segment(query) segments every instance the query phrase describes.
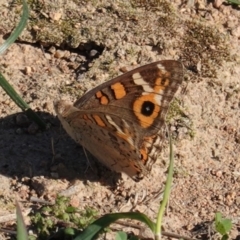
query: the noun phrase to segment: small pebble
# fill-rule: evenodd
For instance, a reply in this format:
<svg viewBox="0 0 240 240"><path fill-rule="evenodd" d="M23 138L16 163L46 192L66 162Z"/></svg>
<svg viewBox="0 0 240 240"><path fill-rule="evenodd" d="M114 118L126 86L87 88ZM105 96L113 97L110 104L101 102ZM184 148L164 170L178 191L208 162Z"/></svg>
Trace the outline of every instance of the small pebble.
<svg viewBox="0 0 240 240"><path fill-rule="evenodd" d="M32 68L30 66L26 66L24 70L24 71L26 75L30 75L32 72Z"/></svg>
<svg viewBox="0 0 240 240"><path fill-rule="evenodd" d="M18 114L16 117L16 123L18 126L25 127L29 126L30 122L28 118L25 114Z"/></svg>
<svg viewBox="0 0 240 240"><path fill-rule="evenodd" d="M214 0L213 2L213 6L218 9L222 4L223 2L223 0Z"/></svg>
<svg viewBox="0 0 240 240"><path fill-rule="evenodd" d="M31 123L31 124L28 128L28 133L31 134L36 134L39 128L39 126L35 123Z"/></svg>
<svg viewBox="0 0 240 240"><path fill-rule="evenodd" d="M54 57L59 59L64 57L65 55L65 51L59 50L57 50L54 55Z"/></svg>
<svg viewBox="0 0 240 240"><path fill-rule="evenodd" d="M16 134L21 135L23 132L24 131L20 128L19 128L17 129L16 130Z"/></svg>
<svg viewBox="0 0 240 240"><path fill-rule="evenodd" d="M89 57L92 58L96 57L98 55L98 51L94 49L92 49L89 54Z"/></svg>

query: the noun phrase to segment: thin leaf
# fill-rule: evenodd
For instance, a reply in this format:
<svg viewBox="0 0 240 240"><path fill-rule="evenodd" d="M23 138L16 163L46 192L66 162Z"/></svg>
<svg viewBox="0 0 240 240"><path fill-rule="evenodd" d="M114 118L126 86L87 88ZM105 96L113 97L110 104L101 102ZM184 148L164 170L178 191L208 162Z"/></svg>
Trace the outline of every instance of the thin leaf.
<svg viewBox="0 0 240 240"><path fill-rule="evenodd" d="M0 46L0 54L3 54L10 45L15 42L15 41L24 29L27 23L28 18L29 14L28 8L27 4L25 0L23 0L23 13L21 17L20 21L18 25L7 40Z"/></svg>
<svg viewBox="0 0 240 240"><path fill-rule="evenodd" d="M20 240L27 240L28 238L28 236L25 224L23 218L21 210L19 205L17 201L16 202L16 206L17 222L17 239Z"/></svg>
<svg viewBox="0 0 240 240"><path fill-rule="evenodd" d="M23 111L29 108L30 108L28 104L22 100L22 99L13 88L7 81L1 73L0 74L0 84L1 86L4 90L12 99Z"/></svg>
<svg viewBox="0 0 240 240"><path fill-rule="evenodd" d="M155 224L144 214L140 213L128 212L124 213L119 213L107 214L95 221L90 225L81 233L73 240L91 240L97 237L98 234L112 223L120 219L124 219L128 218L129 219L133 219L138 220L144 223L154 232L155 228Z"/></svg>
<svg viewBox="0 0 240 240"><path fill-rule="evenodd" d="M233 4L240 5L240 1L238 0L227 0L228 3Z"/></svg>
<svg viewBox="0 0 240 240"><path fill-rule="evenodd" d="M121 231L122 232L117 232L116 235L115 240L127 240L128 238L127 234L125 232Z"/></svg>
<svg viewBox="0 0 240 240"><path fill-rule="evenodd" d="M4 90L17 105L18 106L23 110L21 111L25 111L26 115L40 126L41 129L46 129L46 125L42 120L30 107L20 96L8 82L0 72L0 85Z"/></svg>
<svg viewBox="0 0 240 240"><path fill-rule="evenodd" d="M42 120L28 105L17 93L14 89L7 81L1 73L0 74L0 85L10 97L22 110L23 111L25 111L26 115L35 122L36 122L41 129L46 129L46 125ZM27 4L25 0L23 0L23 13L21 17L20 21L18 25L7 40L6 40L4 44L0 46L0 54L3 54L8 47L16 40L26 26L29 14L28 8Z"/></svg>

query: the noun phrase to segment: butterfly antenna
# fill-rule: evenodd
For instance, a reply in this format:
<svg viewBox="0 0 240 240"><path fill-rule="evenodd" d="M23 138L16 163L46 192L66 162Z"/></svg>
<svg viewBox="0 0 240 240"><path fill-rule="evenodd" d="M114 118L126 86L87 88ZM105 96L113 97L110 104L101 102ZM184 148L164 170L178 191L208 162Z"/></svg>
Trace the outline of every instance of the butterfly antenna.
<svg viewBox="0 0 240 240"><path fill-rule="evenodd" d="M54 141L53 137L51 137L51 141L52 155L52 165L55 161L55 154Z"/></svg>
<svg viewBox="0 0 240 240"><path fill-rule="evenodd" d="M86 173L89 167L93 170L93 168L92 167L89 159L85 148L83 146L83 150L88 163L87 167L84 173Z"/></svg>

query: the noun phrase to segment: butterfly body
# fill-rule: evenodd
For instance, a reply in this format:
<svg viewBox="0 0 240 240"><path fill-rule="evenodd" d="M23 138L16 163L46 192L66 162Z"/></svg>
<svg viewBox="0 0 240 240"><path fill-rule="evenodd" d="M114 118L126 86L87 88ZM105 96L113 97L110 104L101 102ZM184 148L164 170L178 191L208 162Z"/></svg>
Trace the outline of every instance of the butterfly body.
<svg viewBox="0 0 240 240"><path fill-rule="evenodd" d="M138 68L102 84L91 90L84 95L72 105L64 101L59 101L54 103L57 114L64 128L70 136L110 169L119 172L123 172L136 179L141 178L149 172L153 164L156 160L161 149L162 134L165 116L168 110L169 104L182 81L183 77L183 68L180 62L172 60L166 60L149 64Z"/></svg>

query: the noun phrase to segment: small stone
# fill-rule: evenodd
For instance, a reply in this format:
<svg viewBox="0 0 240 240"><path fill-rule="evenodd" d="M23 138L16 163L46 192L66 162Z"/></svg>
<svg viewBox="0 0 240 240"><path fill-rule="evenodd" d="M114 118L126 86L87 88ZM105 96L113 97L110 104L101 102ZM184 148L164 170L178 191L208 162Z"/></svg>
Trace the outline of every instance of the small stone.
<svg viewBox="0 0 240 240"><path fill-rule="evenodd" d="M238 229L231 229L231 239L237 239L239 235L239 233Z"/></svg>
<svg viewBox="0 0 240 240"><path fill-rule="evenodd" d="M71 55L69 59L71 62L75 62L77 57L76 55Z"/></svg>
<svg viewBox="0 0 240 240"><path fill-rule="evenodd" d="M219 171L216 171L215 175L220 178L220 176L221 178L223 174L221 170L217 170Z"/></svg>
<svg viewBox="0 0 240 240"><path fill-rule="evenodd" d="M59 174L55 172L51 172L51 177L55 179L58 179L59 178Z"/></svg>
<svg viewBox="0 0 240 240"><path fill-rule="evenodd" d="M74 207L78 208L80 204L79 198L76 196L72 196L70 202L69 202L72 207Z"/></svg>
<svg viewBox="0 0 240 240"><path fill-rule="evenodd" d="M236 197L236 192L232 191L234 192L230 192L227 194L225 200L226 198L225 204L229 205L228 206L232 205Z"/></svg>
<svg viewBox="0 0 240 240"><path fill-rule="evenodd" d="M48 53L49 52L53 54L55 54L56 50L57 49L53 46L52 46L48 49Z"/></svg>
<svg viewBox="0 0 240 240"><path fill-rule="evenodd" d="M89 54L89 57L92 58L96 57L98 55L98 51L94 49L92 49Z"/></svg>
<svg viewBox="0 0 240 240"><path fill-rule="evenodd" d="M28 133L31 134L36 134L39 128L39 127L36 123L32 123L28 128Z"/></svg>
<svg viewBox="0 0 240 240"><path fill-rule="evenodd" d="M66 58L70 58L71 54L70 51L66 51L68 50L64 51L64 57Z"/></svg>
<svg viewBox="0 0 240 240"><path fill-rule="evenodd" d="M64 57L65 53L65 51L59 50L57 50L54 55L54 57L59 59Z"/></svg>
<svg viewBox="0 0 240 240"><path fill-rule="evenodd" d="M48 60L52 60L52 55L48 53L44 53L45 58Z"/></svg>
<svg viewBox="0 0 240 240"><path fill-rule="evenodd" d="M217 199L222 201L223 199L223 195L219 195L218 194Z"/></svg>
<svg viewBox="0 0 240 240"><path fill-rule="evenodd" d="M57 21L57 22L61 19L62 15L62 13L60 12L50 12L49 16L53 21Z"/></svg>
<svg viewBox="0 0 240 240"><path fill-rule="evenodd" d="M222 4L223 2L223 0L214 0L213 2L213 6L218 9Z"/></svg>
<svg viewBox="0 0 240 240"><path fill-rule="evenodd" d="M80 29L81 25L81 23L75 23L74 26L74 28L79 29Z"/></svg>
<svg viewBox="0 0 240 240"><path fill-rule="evenodd" d="M23 132L24 131L20 128L19 128L17 129L16 130L16 134L21 135Z"/></svg>
<svg viewBox="0 0 240 240"><path fill-rule="evenodd" d="M35 31L37 31L41 30L39 26L35 25L31 28Z"/></svg>
<svg viewBox="0 0 240 240"><path fill-rule="evenodd" d="M123 66L122 68L121 66L119 70L123 73L129 72L128 71L126 67L126 66Z"/></svg>
<svg viewBox="0 0 240 240"><path fill-rule="evenodd" d="M28 118L25 114L18 114L16 117L16 123L18 126L25 127L29 126L30 122Z"/></svg>
<svg viewBox="0 0 240 240"><path fill-rule="evenodd" d="M30 66L26 66L24 70L24 71L26 75L30 75L32 72L32 68Z"/></svg>

